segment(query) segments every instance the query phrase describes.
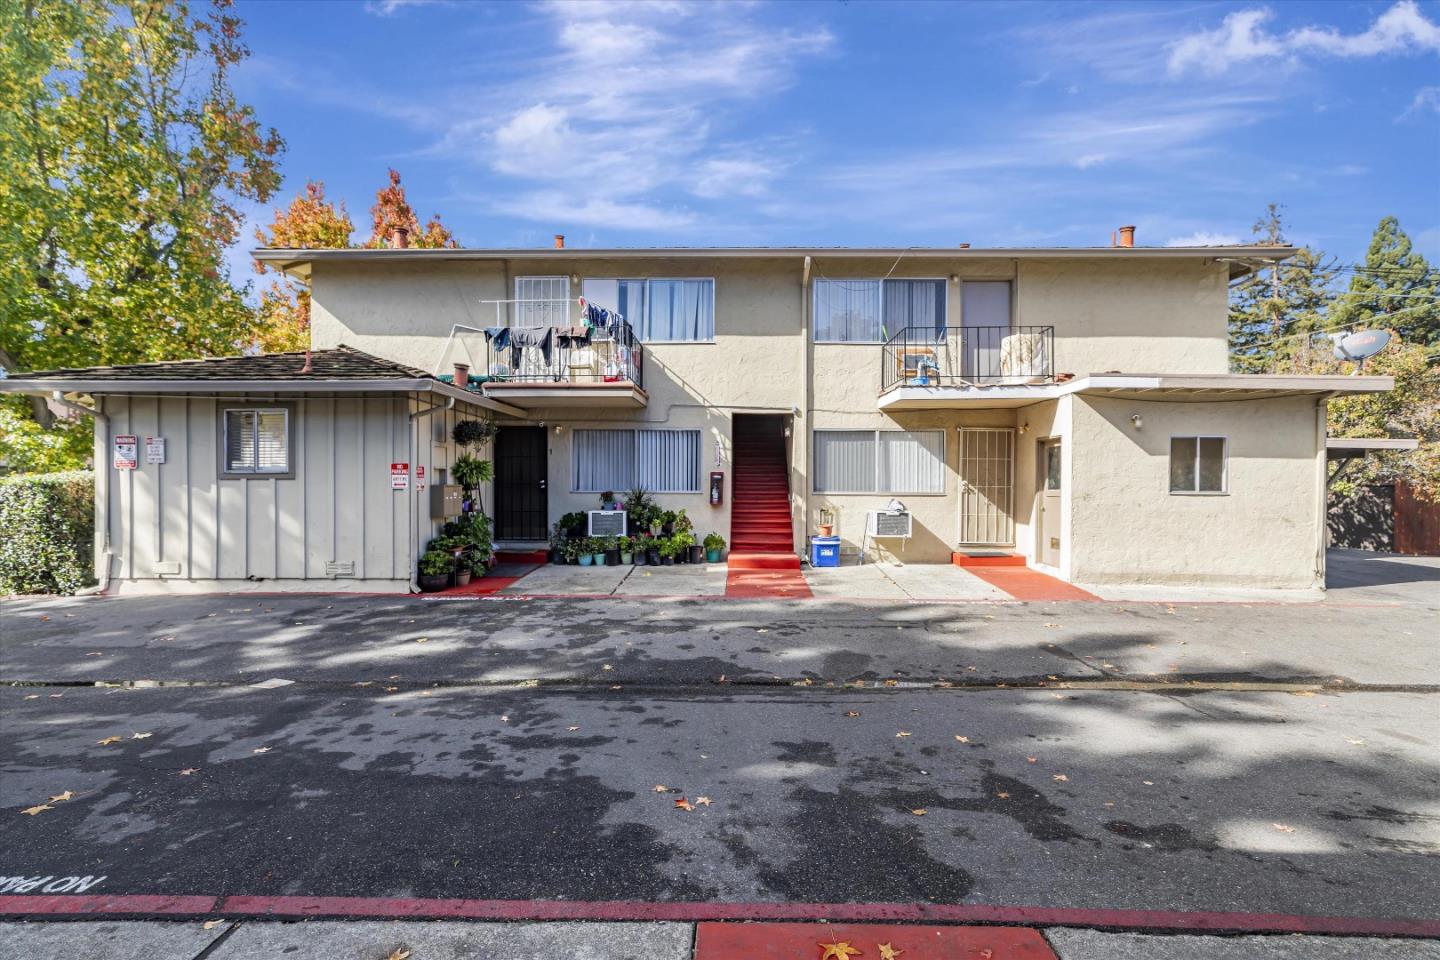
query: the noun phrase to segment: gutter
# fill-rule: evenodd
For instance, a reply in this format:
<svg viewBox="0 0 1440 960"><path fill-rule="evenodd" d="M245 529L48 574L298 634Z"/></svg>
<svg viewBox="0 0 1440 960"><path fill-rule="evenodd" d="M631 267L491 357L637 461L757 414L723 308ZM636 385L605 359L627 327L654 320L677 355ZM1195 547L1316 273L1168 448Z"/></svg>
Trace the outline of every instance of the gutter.
<svg viewBox="0 0 1440 960"><path fill-rule="evenodd" d="M415 534L418 530L417 509L415 484L412 479L409 491L409 506L407 520L407 534L406 557L409 570L409 589L412 594L421 593L418 582L418 562L415 555L416 541ZM453 410L456 405L456 397L450 396L445 404L436 404L408 414L409 444L411 463L416 465L419 447L417 432L417 425L420 420L439 412Z"/></svg>
<svg viewBox="0 0 1440 960"><path fill-rule="evenodd" d="M102 595L108 588L113 557L108 514L111 473L105 458L110 446L111 438L109 416L98 409L66 399L62 391L53 389L49 397L53 404L67 410L94 418L96 426L103 426L103 440L99 446L95 460L95 527L97 532L104 531L98 542L95 559L97 585L77 591L76 596Z"/></svg>

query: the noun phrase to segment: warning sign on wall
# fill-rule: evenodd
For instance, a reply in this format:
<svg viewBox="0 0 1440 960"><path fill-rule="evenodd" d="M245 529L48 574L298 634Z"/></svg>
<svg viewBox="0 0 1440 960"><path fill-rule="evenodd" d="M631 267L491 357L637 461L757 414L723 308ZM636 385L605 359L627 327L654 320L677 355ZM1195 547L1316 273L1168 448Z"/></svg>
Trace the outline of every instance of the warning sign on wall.
<svg viewBox="0 0 1440 960"><path fill-rule="evenodd" d="M114 468L123 470L138 468L138 437L134 435L116 435L113 439L113 452L112 459Z"/></svg>
<svg viewBox="0 0 1440 960"><path fill-rule="evenodd" d="M162 437L147 437L145 443L147 464L166 464L166 440Z"/></svg>
<svg viewBox="0 0 1440 960"><path fill-rule="evenodd" d="M417 464L415 472L416 491L423 491L425 488L425 467Z"/></svg>
<svg viewBox="0 0 1440 960"><path fill-rule="evenodd" d="M391 485L393 490L404 490L409 488L409 462L390 463L391 477Z"/></svg>

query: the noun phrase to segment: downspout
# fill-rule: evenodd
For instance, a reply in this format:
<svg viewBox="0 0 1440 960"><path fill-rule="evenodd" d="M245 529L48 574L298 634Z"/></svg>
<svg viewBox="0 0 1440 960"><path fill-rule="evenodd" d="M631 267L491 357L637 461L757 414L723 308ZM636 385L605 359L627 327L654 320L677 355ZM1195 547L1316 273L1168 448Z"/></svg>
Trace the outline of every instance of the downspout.
<svg viewBox="0 0 1440 960"><path fill-rule="evenodd" d="M812 431L809 427L809 418L812 414L813 396L812 370L813 366L813 338L811 334L811 273L813 264L812 257L807 255L804 259L802 273L802 382L800 410L802 416L792 418L792 428L799 433L798 449L803 453L799 481L800 551L803 556L808 556L809 551L806 538L809 527L809 495L810 485ZM803 418L804 423L794 422Z"/></svg>
<svg viewBox="0 0 1440 960"><path fill-rule="evenodd" d="M1328 433L1328 401L1337 394L1333 392L1320 396L1316 402L1316 444L1317 448L1316 487L1317 504L1316 529L1317 542L1315 560L1315 572L1318 588L1324 592L1326 585L1328 530L1328 496L1330 481L1328 474L1327 451L1326 445Z"/></svg>
<svg viewBox="0 0 1440 960"><path fill-rule="evenodd" d="M109 516L110 468L105 458L111 443L109 416L97 409L66 399L62 391L56 390L51 393L51 401L54 405L75 413L93 417L97 426L103 426L103 438L95 458L95 524L97 531L103 531L96 553L96 585L77 591L76 596L86 596L102 594L108 589L112 563L112 553Z"/></svg>
<svg viewBox="0 0 1440 960"><path fill-rule="evenodd" d="M415 535L418 531L417 509L415 484L412 480L408 489L409 512L406 558L410 573L409 589L412 594L420 592L418 581L418 562L415 556L416 539ZM453 410L456 404L456 398L451 396L444 405L436 404L408 414L409 445L412 467L418 463L419 442L416 431L418 421L439 412ZM433 482L433 476L429 482Z"/></svg>

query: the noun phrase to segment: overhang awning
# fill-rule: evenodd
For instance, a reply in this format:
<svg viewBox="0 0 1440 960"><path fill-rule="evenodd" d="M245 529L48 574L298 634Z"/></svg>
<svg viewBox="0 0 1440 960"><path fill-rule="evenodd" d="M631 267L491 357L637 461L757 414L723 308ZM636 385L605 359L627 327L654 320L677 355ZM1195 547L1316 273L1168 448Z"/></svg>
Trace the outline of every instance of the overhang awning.
<svg viewBox="0 0 1440 960"><path fill-rule="evenodd" d="M1359 458L1373 452L1392 451L1408 451L1417 449L1419 444L1418 438L1354 438L1332 437L1326 440L1327 459L1333 461Z"/></svg>

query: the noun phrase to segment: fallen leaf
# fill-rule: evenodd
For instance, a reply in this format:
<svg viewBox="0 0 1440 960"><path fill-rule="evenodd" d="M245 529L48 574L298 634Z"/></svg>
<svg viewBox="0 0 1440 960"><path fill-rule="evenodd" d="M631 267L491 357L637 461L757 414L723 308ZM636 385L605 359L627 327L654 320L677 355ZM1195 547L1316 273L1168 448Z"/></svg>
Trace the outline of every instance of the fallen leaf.
<svg viewBox="0 0 1440 960"><path fill-rule="evenodd" d="M1355 745L1364 745L1366 741L1362 738L1345 737L1346 742Z"/></svg>
<svg viewBox="0 0 1440 960"><path fill-rule="evenodd" d="M897 960L898 957L906 951L898 950L894 949L890 942L876 944L880 960Z"/></svg>
<svg viewBox="0 0 1440 960"><path fill-rule="evenodd" d="M675 800L674 804L676 808L684 810L688 812L694 810L695 806L689 801L684 796Z"/></svg>
<svg viewBox="0 0 1440 960"><path fill-rule="evenodd" d="M999 799L1009 799L1010 795L1008 792L997 792L996 797Z"/></svg>
<svg viewBox="0 0 1440 960"><path fill-rule="evenodd" d="M912 733L907 731L901 731L896 734L896 738L906 738L912 736Z"/></svg>
<svg viewBox="0 0 1440 960"><path fill-rule="evenodd" d="M969 736L955 735L954 738L957 741L963 743L969 743Z"/></svg>
<svg viewBox="0 0 1440 960"><path fill-rule="evenodd" d="M768 628L760 628L755 631L758 633L768 633Z"/></svg>
<svg viewBox="0 0 1440 960"><path fill-rule="evenodd" d="M926 815L927 811L925 808L917 808L911 810L911 813L916 816L922 816Z"/></svg>
<svg viewBox="0 0 1440 960"><path fill-rule="evenodd" d="M1033 756L1026 756L1026 761L1033 764L1038 762L1038 758Z"/></svg>
<svg viewBox="0 0 1440 960"><path fill-rule="evenodd" d="M856 718L861 716L861 713L859 711L851 710L845 712L844 716L848 718Z"/></svg>
<svg viewBox="0 0 1440 960"><path fill-rule="evenodd" d="M850 957L860 955L861 951L851 946L848 940L828 943L821 942L817 944L823 951L819 960L846 960Z"/></svg>
<svg viewBox="0 0 1440 960"><path fill-rule="evenodd" d="M509 722L510 719L508 715L501 715L500 719L502 723L503 722Z"/></svg>
<svg viewBox="0 0 1440 960"><path fill-rule="evenodd" d="M602 671L612 671L614 667L610 664L602 664Z"/></svg>
<svg viewBox="0 0 1440 960"><path fill-rule="evenodd" d="M209 930L225 922L221 919L206 920L202 925L202 929Z"/></svg>
<svg viewBox="0 0 1440 960"><path fill-rule="evenodd" d="M41 804L27 808L21 811L23 814L33 816L37 815L41 812L47 810L54 809L50 804Z"/></svg>
<svg viewBox="0 0 1440 960"><path fill-rule="evenodd" d="M710 797L706 796L699 796L694 803L697 806L708 806L712 805L712 801Z"/></svg>
<svg viewBox="0 0 1440 960"><path fill-rule="evenodd" d="M62 693L49 694L49 697L53 699L58 699L63 697L65 695Z"/></svg>
<svg viewBox="0 0 1440 960"><path fill-rule="evenodd" d="M1068 776L1064 774L1056 774L1052 776L1052 780L1063 782L1068 781Z"/></svg>
<svg viewBox="0 0 1440 960"><path fill-rule="evenodd" d="M656 784L653 788L653 792L658 793L665 793L670 791L670 788L664 785L660 784Z"/></svg>
<svg viewBox="0 0 1440 960"><path fill-rule="evenodd" d="M97 745L107 745L119 742L123 739L121 737L112 735L101 740L97 741Z"/></svg>
<svg viewBox="0 0 1440 960"><path fill-rule="evenodd" d="M1273 823L1272 825L1277 831L1288 833L1293 833L1296 829L1293 827L1285 824L1277 823Z"/></svg>
<svg viewBox="0 0 1440 960"><path fill-rule="evenodd" d="M428 642L429 638L427 637L417 637L414 642L419 643L424 643Z"/></svg>
<svg viewBox="0 0 1440 960"><path fill-rule="evenodd" d="M884 685L892 687L898 685L898 680L894 679L888 679L884 681Z"/></svg>
<svg viewBox="0 0 1440 960"><path fill-rule="evenodd" d="M258 754L264 754L270 752L271 748L267 747L259 747L253 749L251 753Z"/></svg>
<svg viewBox="0 0 1440 960"><path fill-rule="evenodd" d="M185 768L179 771L179 775L184 776L189 776L197 772L198 772L199 768Z"/></svg>
<svg viewBox="0 0 1440 960"><path fill-rule="evenodd" d="M131 739L137 740L141 740L149 738L154 735L150 732L133 732Z"/></svg>
<svg viewBox="0 0 1440 960"><path fill-rule="evenodd" d="M577 731L581 728L577 725L567 726L566 730L572 732Z"/></svg>
<svg viewBox="0 0 1440 960"><path fill-rule="evenodd" d="M92 651L87 653L84 655L93 657L98 656L102 656L105 654L101 651Z"/></svg>
<svg viewBox="0 0 1440 960"><path fill-rule="evenodd" d="M353 686L360 687L367 687L372 685L374 681L363 681L361 682L356 682Z"/></svg>
<svg viewBox="0 0 1440 960"><path fill-rule="evenodd" d="M1057 623L1046 623L1044 627L1051 628L1057 628L1061 625Z"/></svg>
<svg viewBox="0 0 1440 960"><path fill-rule="evenodd" d="M1142 780L1143 784L1148 786L1150 785L1154 785L1153 781L1146 780Z"/></svg>
<svg viewBox="0 0 1440 960"><path fill-rule="evenodd" d="M29 700L39 699L40 695L36 694L28 695L22 699Z"/></svg>
<svg viewBox="0 0 1440 960"><path fill-rule="evenodd" d="M396 686L386 686L384 689L385 692L396 692L399 688Z"/></svg>
<svg viewBox="0 0 1440 960"><path fill-rule="evenodd" d="M58 802L67 801L73 798L73 791L66 790L61 793L50 797L48 802L52 804Z"/></svg>
<svg viewBox="0 0 1440 960"><path fill-rule="evenodd" d="M386 960L407 960L412 956L412 952L408 948L403 946L399 946L387 956Z"/></svg>
<svg viewBox="0 0 1440 960"><path fill-rule="evenodd" d="M978 672L978 667L972 665L965 668L968 672Z"/></svg>

